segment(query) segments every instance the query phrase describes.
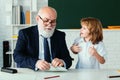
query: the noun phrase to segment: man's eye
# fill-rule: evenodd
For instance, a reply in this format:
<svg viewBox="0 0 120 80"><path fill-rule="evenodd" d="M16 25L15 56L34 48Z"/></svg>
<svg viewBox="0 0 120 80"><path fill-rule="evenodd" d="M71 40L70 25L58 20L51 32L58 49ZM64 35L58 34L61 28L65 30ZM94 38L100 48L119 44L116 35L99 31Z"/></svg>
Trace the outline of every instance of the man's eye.
<svg viewBox="0 0 120 80"><path fill-rule="evenodd" d="M51 23L55 23L56 21L57 20L52 20Z"/></svg>
<svg viewBox="0 0 120 80"><path fill-rule="evenodd" d="M44 22L48 22L50 20L47 19L45 20L44 21Z"/></svg>

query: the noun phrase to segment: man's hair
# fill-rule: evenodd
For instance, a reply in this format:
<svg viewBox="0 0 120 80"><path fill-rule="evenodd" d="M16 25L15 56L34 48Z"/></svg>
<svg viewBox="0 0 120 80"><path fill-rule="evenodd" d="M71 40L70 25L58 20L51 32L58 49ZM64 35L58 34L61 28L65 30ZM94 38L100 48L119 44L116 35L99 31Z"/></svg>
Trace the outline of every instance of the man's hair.
<svg viewBox="0 0 120 80"><path fill-rule="evenodd" d="M43 10L47 9L53 11L56 15L57 17L57 13L55 9L49 6L45 6L39 9L41 10L38 11L38 15L40 15L41 14Z"/></svg>

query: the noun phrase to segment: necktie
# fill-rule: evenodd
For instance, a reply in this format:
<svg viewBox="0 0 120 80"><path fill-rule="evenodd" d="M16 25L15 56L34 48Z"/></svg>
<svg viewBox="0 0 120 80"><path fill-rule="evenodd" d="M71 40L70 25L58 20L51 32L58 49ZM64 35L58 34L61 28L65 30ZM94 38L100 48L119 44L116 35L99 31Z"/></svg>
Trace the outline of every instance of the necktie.
<svg viewBox="0 0 120 80"><path fill-rule="evenodd" d="M47 38L44 38L44 59L48 62L50 63L51 61L50 56L50 52L48 43Z"/></svg>

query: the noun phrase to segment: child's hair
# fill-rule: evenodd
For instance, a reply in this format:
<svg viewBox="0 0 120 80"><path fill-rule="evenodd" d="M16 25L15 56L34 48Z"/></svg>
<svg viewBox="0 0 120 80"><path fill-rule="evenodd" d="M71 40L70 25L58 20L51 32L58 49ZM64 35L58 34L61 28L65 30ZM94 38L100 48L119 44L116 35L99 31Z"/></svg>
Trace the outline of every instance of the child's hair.
<svg viewBox="0 0 120 80"><path fill-rule="evenodd" d="M92 17L88 17L86 18L82 18L80 22L81 24L82 26L82 24L86 25L89 31L90 31L90 35L92 36L90 40L91 40L93 44L98 44L100 40L101 42L103 40L103 36L102 25L99 19L97 19Z"/></svg>

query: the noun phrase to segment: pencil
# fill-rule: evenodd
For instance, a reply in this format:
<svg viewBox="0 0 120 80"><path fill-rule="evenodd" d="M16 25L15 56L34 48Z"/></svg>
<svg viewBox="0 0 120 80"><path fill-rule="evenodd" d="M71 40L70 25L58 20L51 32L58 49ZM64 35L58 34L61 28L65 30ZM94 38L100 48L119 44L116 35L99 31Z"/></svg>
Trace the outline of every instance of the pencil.
<svg viewBox="0 0 120 80"><path fill-rule="evenodd" d="M43 79L48 79L60 77L58 74L57 76L54 76L46 77Z"/></svg>
<svg viewBox="0 0 120 80"><path fill-rule="evenodd" d="M119 78L120 76L120 75L117 75L113 76L109 76L109 78Z"/></svg>

